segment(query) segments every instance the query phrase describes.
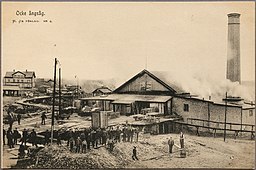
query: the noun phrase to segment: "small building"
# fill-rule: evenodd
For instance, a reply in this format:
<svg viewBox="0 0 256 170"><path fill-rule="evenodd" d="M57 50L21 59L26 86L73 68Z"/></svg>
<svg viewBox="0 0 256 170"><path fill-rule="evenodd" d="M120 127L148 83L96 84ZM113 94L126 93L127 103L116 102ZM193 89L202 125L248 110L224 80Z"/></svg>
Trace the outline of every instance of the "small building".
<svg viewBox="0 0 256 170"><path fill-rule="evenodd" d="M112 92L112 90L105 86L101 86L103 87L100 87L96 89L92 92L93 96L98 96L111 94Z"/></svg>
<svg viewBox="0 0 256 170"><path fill-rule="evenodd" d="M186 94L180 89L176 86L167 81L163 81L150 72L146 70L142 70L142 71L123 84L112 92L112 94L100 96L94 95L96 96L81 99L81 104L90 106L94 105L102 109L107 111L112 110L116 112L120 112L120 114L128 115L137 114L141 114L144 109L150 108L154 108L159 112L163 114L172 114L171 111L172 104L171 101L172 97L176 95L182 95Z"/></svg>

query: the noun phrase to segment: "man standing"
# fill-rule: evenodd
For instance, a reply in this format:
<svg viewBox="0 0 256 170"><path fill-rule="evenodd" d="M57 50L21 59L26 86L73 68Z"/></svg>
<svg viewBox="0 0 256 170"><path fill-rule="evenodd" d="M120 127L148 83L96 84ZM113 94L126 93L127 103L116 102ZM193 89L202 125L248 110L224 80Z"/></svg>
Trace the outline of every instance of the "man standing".
<svg viewBox="0 0 256 170"><path fill-rule="evenodd" d="M61 145L61 133L58 129L57 134L57 145Z"/></svg>
<svg viewBox="0 0 256 170"><path fill-rule="evenodd" d="M13 120L14 122L14 117L12 112L11 112L9 113L8 114L8 121L10 129L12 130Z"/></svg>
<svg viewBox="0 0 256 170"><path fill-rule="evenodd" d="M37 135L34 129L33 129L31 133L30 132L30 137L32 144L32 146L36 146L37 148L37 140L36 142L37 138Z"/></svg>
<svg viewBox="0 0 256 170"><path fill-rule="evenodd" d="M21 142L22 140L21 146L24 142L25 147L26 146L26 142L28 137L28 131L24 128L23 132L22 133L22 137Z"/></svg>
<svg viewBox="0 0 256 170"><path fill-rule="evenodd" d="M21 118L21 114L19 112L17 116L18 125L20 125Z"/></svg>
<svg viewBox="0 0 256 170"><path fill-rule="evenodd" d="M17 141L19 137L20 139L20 135L16 127L15 130L13 132L14 145L17 145Z"/></svg>
<svg viewBox="0 0 256 170"><path fill-rule="evenodd" d="M169 149L169 153L172 153L172 149L174 145L174 141L171 136L170 139L168 141Z"/></svg>
<svg viewBox="0 0 256 170"><path fill-rule="evenodd" d="M48 145L50 143L50 139L51 135L50 131L47 129L45 133L45 145Z"/></svg>
<svg viewBox="0 0 256 170"><path fill-rule="evenodd" d="M82 141L79 136L76 140L76 153L80 153L80 150L82 146Z"/></svg>
<svg viewBox="0 0 256 170"><path fill-rule="evenodd" d="M139 134L139 129L138 126L135 130L136 138L136 142L138 142Z"/></svg>
<svg viewBox="0 0 256 170"><path fill-rule="evenodd" d="M126 142L127 133L127 129L126 125L123 129L123 142Z"/></svg>
<svg viewBox="0 0 256 170"><path fill-rule="evenodd" d="M107 138L107 132L105 128L104 127L102 134L102 144L106 146Z"/></svg>
<svg viewBox="0 0 256 170"><path fill-rule="evenodd" d="M47 117L44 111L41 116L41 124L44 125L45 125L45 120Z"/></svg>
<svg viewBox="0 0 256 170"><path fill-rule="evenodd" d="M135 146L134 145L132 158L134 160L138 160L137 155L137 151Z"/></svg>
<svg viewBox="0 0 256 170"><path fill-rule="evenodd" d="M5 141L6 131L3 127L3 145L5 145Z"/></svg>
<svg viewBox="0 0 256 170"><path fill-rule="evenodd" d="M121 131L118 125L116 132L116 139L119 143L121 139Z"/></svg>
<svg viewBox="0 0 256 170"><path fill-rule="evenodd" d="M7 136L8 144L9 148L14 148L13 139L13 133L10 127L7 132Z"/></svg>
<svg viewBox="0 0 256 170"><path fill-rule="evenodd" d="M87 144L86 140L83 140L82 143L82 153L86 153Z"/></svg>
<svg viewBox="0 0 256 170"><path fill-rule="evenodd" d="M70 151L73 152L74 144L74 140L73 135L69 140Z"/></svg>
<svg viewBox="0 0 256 170"><path fill-rule="evenodd" d="M184 135L181 131L180 136L180 144L181 148L184 148Z"/></svg>
<svg viewBox="0 0 256 170"><path fill-rule="evenodd" d="M91 137L92 147L95 148L96 135L96 131L93 129L91 132Z"/></svg>

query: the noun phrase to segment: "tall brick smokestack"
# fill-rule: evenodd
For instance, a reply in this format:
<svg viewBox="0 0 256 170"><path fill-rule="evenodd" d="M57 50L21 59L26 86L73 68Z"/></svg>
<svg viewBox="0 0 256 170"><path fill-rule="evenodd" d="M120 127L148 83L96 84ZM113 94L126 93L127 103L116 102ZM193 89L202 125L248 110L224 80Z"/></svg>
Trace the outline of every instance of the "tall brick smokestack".
<svg viewBox="0 0 256 170"><path fill-rule="evenodd" d="M234 82L238 81L241 84L240 62L240 14L236 13L232 13L228 14L228 41L227 60L227 73L226 78Z"/></svg>

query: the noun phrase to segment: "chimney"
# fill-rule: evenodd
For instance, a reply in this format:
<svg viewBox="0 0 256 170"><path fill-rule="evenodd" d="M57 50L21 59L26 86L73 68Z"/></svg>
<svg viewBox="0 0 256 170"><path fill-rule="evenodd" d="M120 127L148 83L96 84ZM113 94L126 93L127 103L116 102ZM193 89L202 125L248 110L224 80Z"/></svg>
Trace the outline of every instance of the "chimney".
<svg viewBox="0 0 256 170"><path fill-rule="evenodd" d="M15 72L15 69L13 69L13 72Z"/></svg>
<svg viewBox="0 0 256 170"><path fill-rule="evenodd" d="M27 73L27 68L26 71Z"/></svg>
<svg viewBox="0 0 256 170"><path fill-rule="evenodd" d="M238 81L240 85L241 84L241 80L240 65L240 14L236 13L232 13L228 14L228 40L227 59L227 73L226 78L230 80L231 82L235 82Z"/></svg>

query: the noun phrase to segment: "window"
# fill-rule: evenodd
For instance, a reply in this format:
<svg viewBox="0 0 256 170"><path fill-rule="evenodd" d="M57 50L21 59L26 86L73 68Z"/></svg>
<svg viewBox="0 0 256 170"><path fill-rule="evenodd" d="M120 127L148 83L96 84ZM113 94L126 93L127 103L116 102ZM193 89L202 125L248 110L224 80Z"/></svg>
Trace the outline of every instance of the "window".
<svg viewBox="0 0 256 170"><path fill-rule="evenodd" d="M143 91L151 91L152 89L152 83L150 82L141 82L140 85L140 90Z"/></svg>
<svg viewBox="0 0 256 170"><path fill-rule="evenodd" d="M184 104L184 111L189 112L189 105L188 104Z"/></svg>
<svg viewBox="0 0 256 170"><path fill-rule="evenodd" d="M253 116L253 110L249 110L249 116Z"/></svg>
<svg viewBox="0 0 256 170"><path fill-rule="evenodd" d="M151 82L147 82L146 87L146 91L151 91L152 89L152 83Z"/></svg>

